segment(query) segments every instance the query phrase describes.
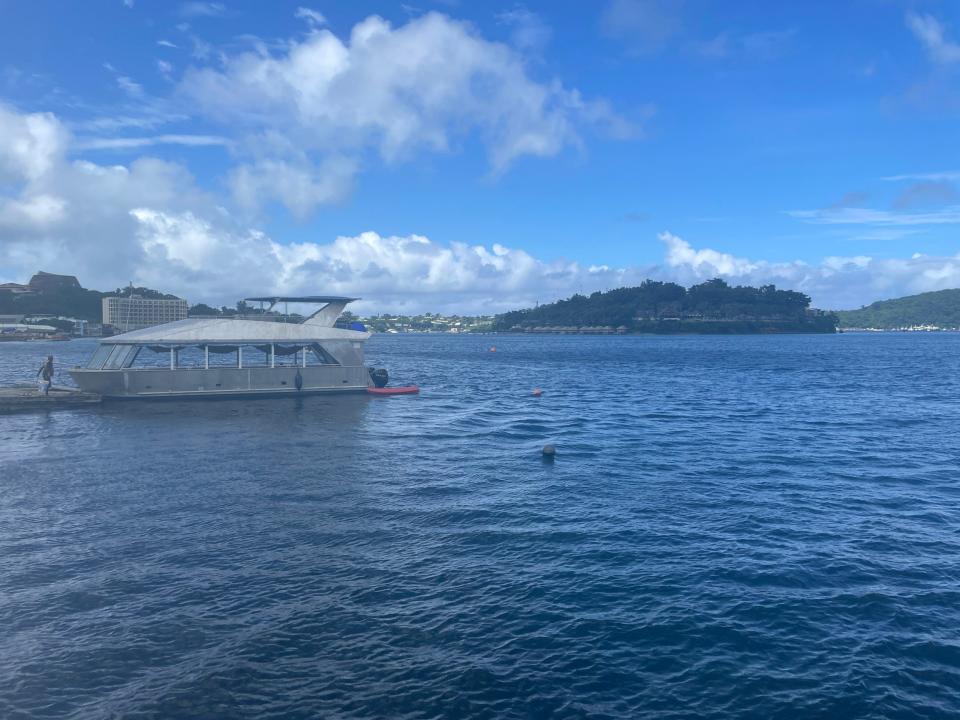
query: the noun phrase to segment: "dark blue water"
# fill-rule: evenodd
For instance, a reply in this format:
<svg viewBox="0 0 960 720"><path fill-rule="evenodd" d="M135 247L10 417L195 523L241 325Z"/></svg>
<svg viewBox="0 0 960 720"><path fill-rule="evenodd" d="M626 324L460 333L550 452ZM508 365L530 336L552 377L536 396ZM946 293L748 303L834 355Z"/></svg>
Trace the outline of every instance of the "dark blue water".
<svg viewBox="0 0 960 720"><path fill-rule="evenodd" d="M7 718L625 718L943 718L960 716L960 335L846 335L836 336L626 338L377 336L368 344L368 357L401 381L422 384L421 396L107 405L93 409L0 417L0 716ZM0 383L33 372L49 346L0 344ZM59 359L87 354L85 342L55 345ZM543 463L538 449L547 441L559 448L555 464Z"/></svg>

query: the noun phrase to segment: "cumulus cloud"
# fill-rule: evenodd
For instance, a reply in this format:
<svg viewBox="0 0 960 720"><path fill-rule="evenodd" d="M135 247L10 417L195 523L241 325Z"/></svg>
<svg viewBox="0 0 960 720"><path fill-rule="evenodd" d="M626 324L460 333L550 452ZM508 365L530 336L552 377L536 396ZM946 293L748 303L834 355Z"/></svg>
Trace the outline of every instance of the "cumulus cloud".
<svg viewBox="0 0 960 720"><path fill-rule="evenodd" d="M579 130L585 126L596 126L619 136L629 135L630 124L614 112L606 102L589 100L555 80L540 82L530 76L523 56L510 46L485 40L468 24L437 13L429 13L398 27L375 15L357 24L343 41L327 29L317 29L301 40L290 41L281 52L261 50L224 56L222 66L192 69L183 78L179 91L193 106L213 120L230 124L248 133L254 146L262 136L281 135L296 149L301 166L305 155L319 166L331 155L358 158L371 149L387 162L402 162L420 151L453 152L470 134L477 134L486 148L493 173L501 173L522 156L551 156L581 144ZM290 162L274 148L271 160ZM303 210L302 197L287 203ZM319 203L329 193L313 194Z"/></svg>
<svg viewBox="0 0 960 720"><path fill-rule="evenodd" d="M773 263L695 246L673 234L662 232L663 260L656 264L615 267L539 258L520 248L438 241L420 235L386 236L370 231L325 241L283 244L238 219L218 199L199 188L185 166L144 156L126 165L106 165L71 158L72 137L55 116L43 113L22 113L0 106L0 281L22 281L38 269L76 274L89 287L108 289L130 281L187 297L191 302L229 303L251 293L356 294L367 299L361 310L429 310L459 312L497 312L568 296L575 291L591 291L638 284L646 278L673 280L687 285L720 276L735 284L774 284L807 292L821 308L855 307L876 299L960 286L960 256L881 259L866 256L826 258L817 264L803 262ZM267 192L271 186L290 182L302 192L328 195L323 176L299 177L302 168L274 167L254 163L238 184L250 184L243 192ZM306 196L304 207L317 200Z"/></svg>
<svg viewBox="0 0 960 720"><path fill-rule="evenodd" d="M295 163L266 159L238 166L231 174L230 183L234 198L242 208L254 212L270 201L283 202L295 217L304 220L318 204L330 204L344 200L350 192L357 167L356 162L349 158L338 156L327 157L318 167L307 161Z"/></svg>
<svg viewBox="0 0 960 720"><path fill-rule="evenodd" d="M67 132L51 113L20 114L0 107L0 182L9 183L19 180L31 182L50 173L51 169L62 160L67 144Z"/></svg>
<svg viewBox="0 0 960 720"><path fill-rule="evenodd" d="M684 283L698 282L715 277L722 277L735 284L758 285L770 283L804 292L811 296L816 306L831 309L850 309L877 300L960 286L960 255L940 257L917 254L905 259L875 258L868 256L842 257L826 257L818 265L799 261L774 263L737 257L712 250L697 250L684 240L668 233L659 235L667 248L665 275Z"/></svg>
<svg viewBox="0 0 960 720"><path fill-rule="evenodd" d="M129 211L137 206L160 207L173 211L215 212L215 205L207 194L195 186L189 172L180 165L145 156L128 165L100 165L83 160L68 160L71 135L54 115L43 113L22 114L0 105L0 273L9 277L27 276L41 267L79 274L102 286L114 286L115 279L132 279L144 260L142 249L132 242L138 223Z"/></svg>

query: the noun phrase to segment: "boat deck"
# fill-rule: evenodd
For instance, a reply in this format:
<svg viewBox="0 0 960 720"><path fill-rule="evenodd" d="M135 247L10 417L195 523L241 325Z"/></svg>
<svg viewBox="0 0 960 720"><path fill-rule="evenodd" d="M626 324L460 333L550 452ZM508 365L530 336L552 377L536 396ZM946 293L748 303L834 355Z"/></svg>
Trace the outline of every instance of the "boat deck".
<svg viewBox="0 0 960 720"><path fill-rule="evenodd" d="M53 386L48 395L44 396L38 390L37 385L15 385L17 386L0 387L0 413L36 410L47 410L69 408L100 403L102 399L100 395L81 391L74 388L62 386Z"/></svg>

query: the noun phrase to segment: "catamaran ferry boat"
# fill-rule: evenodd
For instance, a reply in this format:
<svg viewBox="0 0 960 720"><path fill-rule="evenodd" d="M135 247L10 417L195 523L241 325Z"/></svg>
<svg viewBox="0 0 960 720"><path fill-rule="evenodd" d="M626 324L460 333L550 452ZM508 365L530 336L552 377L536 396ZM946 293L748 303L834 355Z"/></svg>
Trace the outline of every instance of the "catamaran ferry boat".
<svg viewBox="0 0 960 720"><path fill-rule="evenodd" d="M279 303L304 303L321 305L320 309L300 322L267 321L281 317L263 314L256 318L189 318L104 338L86 366L68 371L80 389L109 398L148 398L288 395L339 392L366 392L369 386L383 387L388 379L385 371L365 367L363 347L370 334L360 324L348 329L333 327L347 304L357 298L322 296L252 298L246 300L269 303L268 313Z"/></svg>

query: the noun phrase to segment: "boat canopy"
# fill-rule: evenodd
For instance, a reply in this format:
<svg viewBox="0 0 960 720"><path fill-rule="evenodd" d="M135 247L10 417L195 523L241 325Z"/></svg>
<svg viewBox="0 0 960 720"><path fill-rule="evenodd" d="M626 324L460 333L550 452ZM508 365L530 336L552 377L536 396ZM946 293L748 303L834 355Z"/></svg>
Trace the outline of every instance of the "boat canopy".
<svg viewBox="0 0 960 720"><path fill-rule="evenodd" d="M220 318L190 318L136 330L106 338L101 342L108 344L162 345L173 344L201 345L208 344L226 344L301 343L305 344L335 340L364 341L370 337L369 332L336 328L309 322L297 323L266 322L251 320Z"/></svg>

